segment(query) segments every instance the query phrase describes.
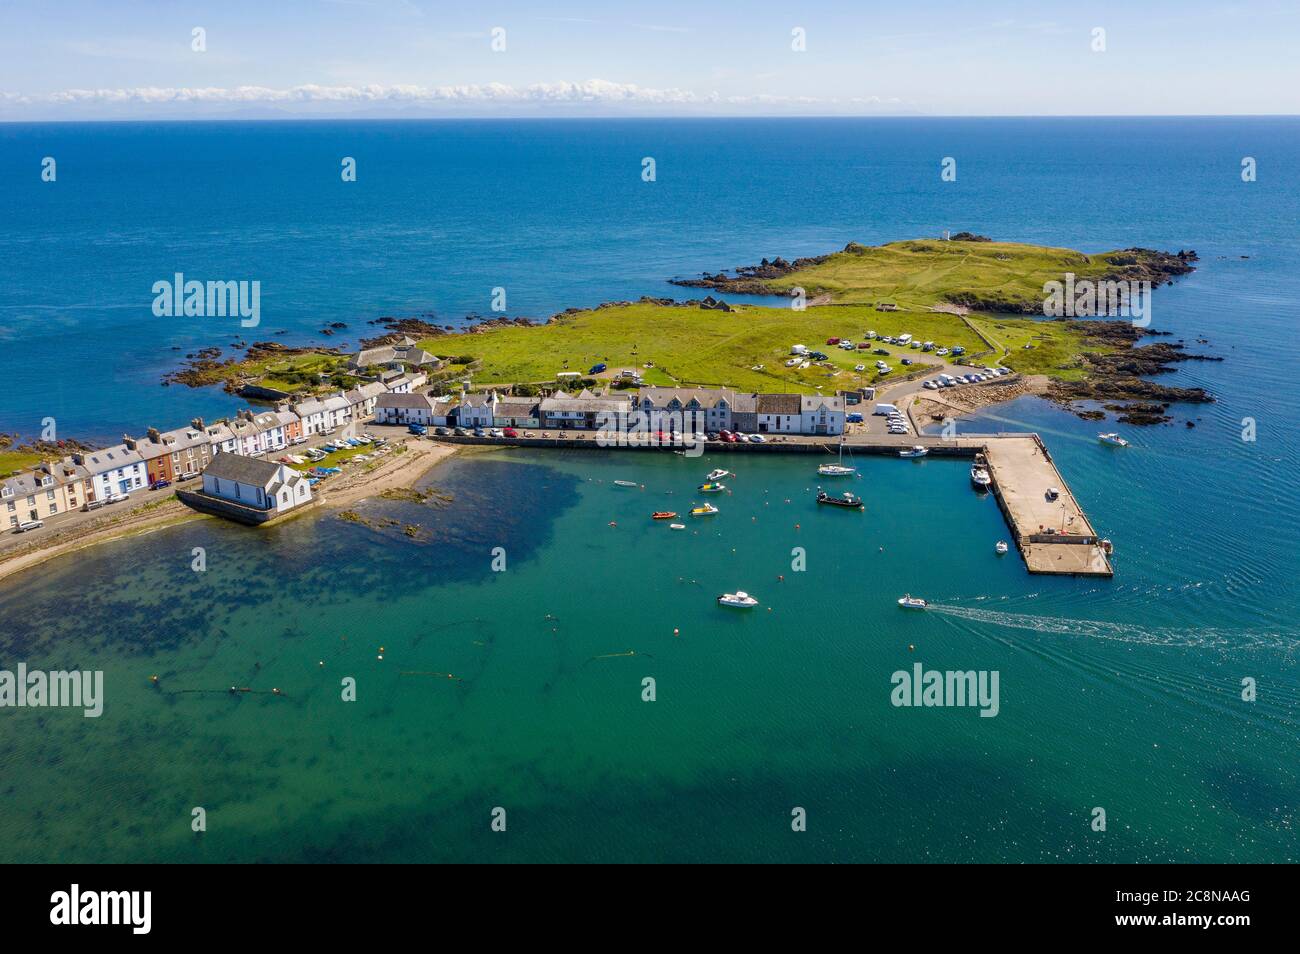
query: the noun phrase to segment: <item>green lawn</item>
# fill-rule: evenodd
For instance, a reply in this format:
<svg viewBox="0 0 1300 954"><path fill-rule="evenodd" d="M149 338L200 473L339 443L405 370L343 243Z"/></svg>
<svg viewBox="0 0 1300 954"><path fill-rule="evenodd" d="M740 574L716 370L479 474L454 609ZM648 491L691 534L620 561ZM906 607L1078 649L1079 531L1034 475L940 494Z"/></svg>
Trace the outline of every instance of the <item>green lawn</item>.
<svg viewBox="0 0 1300 954"><path fill-rule="evenodd" d="M1006 366L1025 374L1045 374L1061 380L1079 380L1085 375L1079 356L1082 350L1099 352L1113 350L1097 342L1083 344L1080 334L1057 322L1008 319L995 316L979 315L968 318L987 337L1006 349L999 361Z"/></svg>
<svg viewBox="0 0 1300 954"><path fill-rule="evenodd" d="M871 247L853 244L821 264L766 282L773 291L787 293L796 286L804 288L809 298L829 292L836 302L895 302L904 308L927 309L933 303L969 294L983 300L1042 302L1044 282L1060 279L1065 272L1073 272L1078 278L1095 277L1113 269L1108 257L1117 253L1090 256L1073 250L1002 242L959 242L932 240L912 240Z"/></svg>
<svg viewBox="0 0 1300 954"><path fill-rule="evenodd" d="M740 306L733 313L641 303L577 313L543 326L494 328L456 341L458 350L472 353L482 366L472 375L476 387L510 383L553 381L557 372L572 370L584 372L599 362L614 370L639 368L649 385L725 385L748 391L797 391L805 394L878 383L873 363L879 358L893 367L892 378L906 372L899 359L909 356L916 365L941 362L932 354L872 342L890 352L889 356L876 356L871 350L848 352L824 343L832 336L862 341L867 330L894 337L904 333L945 346L962 345L969 354L988 349L958 316L942 312L918 311L879 312L865 305L826 305L797 312L789 308ZM1006 319L1018 342L1044 327L1065 352L1082 338L1078 334L1028 319ZM828 354L833 370L815 365L803 370L784 366L796 342ZM421 344L428 349L446 348L446 340L432 339ZM1030 353L1035 371L1048 351ZM1007 362L1013 367L1025 360L1019 353ZM856 364L867 366L863 374L853 371Z"/></svg>
<svg viewBox="0 0 1300 954"><path fill-rule="evenodd" d="M40 463L43 458L41 454L32 452L6 451L0 451L0 477L5 477L16 471L28 469Z"/></svg>
<svg viewBox="0 0 1300 954"><path fill-rule="evenodd" d="M264 386L290 392L310 392L317 393L334 389L335 385L328 380L320 378L321 373L337 376L345 371L348 358L344 356L314 353L284 356L243 362L240 366L241 371L259 376L259 383ZM356 379L350 376L338 378L338 386L349 387L356 383Z"/></svg>

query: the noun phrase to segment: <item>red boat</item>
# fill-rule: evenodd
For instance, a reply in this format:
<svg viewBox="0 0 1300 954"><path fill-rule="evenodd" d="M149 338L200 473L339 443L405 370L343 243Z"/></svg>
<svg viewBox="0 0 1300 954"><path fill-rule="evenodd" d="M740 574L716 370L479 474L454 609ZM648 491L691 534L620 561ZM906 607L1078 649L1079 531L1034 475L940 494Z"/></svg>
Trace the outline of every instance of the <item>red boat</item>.
<svg viewBox="0 0 1300 954"><path fill-rule="evenodd" d="M673 519L679 515L675 512L656 512L652 514L652 519L658 520Z"/></svg>

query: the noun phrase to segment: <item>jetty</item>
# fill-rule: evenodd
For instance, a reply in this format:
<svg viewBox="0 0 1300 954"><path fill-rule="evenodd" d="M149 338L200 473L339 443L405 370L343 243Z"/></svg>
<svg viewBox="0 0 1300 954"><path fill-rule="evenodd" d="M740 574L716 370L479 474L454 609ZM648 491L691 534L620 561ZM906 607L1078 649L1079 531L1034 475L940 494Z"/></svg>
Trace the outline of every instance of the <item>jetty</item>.
<svg viewBox="0 0 1300 954"><path fill-rule="evenodd" d="M926 447L929 456L971 459L983 453L992 482L989 489L1002 512L1029 573L1037 574L1113 577L1113 569L1105 543L1096 534L1080 503L1070 490L1039 434L1031 432L1005 432L993 434L965 434L952 438L930 435L844 435L843 447L852 453L897 457L900 451L916 446ZM681 444L647 442L615 445L600 441L594 432L557 431L545 438L534 434L512 438L441 436L435 440L461 444L601 450L681 450ZM707 441L706 453L764 454L771 453L837 454L841 443L838 437L795 435L769 436L765 443Z"/></svg>

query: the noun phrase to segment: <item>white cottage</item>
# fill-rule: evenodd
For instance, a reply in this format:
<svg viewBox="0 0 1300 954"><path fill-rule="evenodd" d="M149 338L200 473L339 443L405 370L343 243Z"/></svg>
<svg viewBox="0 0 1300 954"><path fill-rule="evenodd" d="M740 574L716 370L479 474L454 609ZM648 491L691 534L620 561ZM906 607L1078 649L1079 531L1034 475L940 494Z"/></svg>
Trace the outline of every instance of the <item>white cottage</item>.
<svg viewBox="0 0 1300 954"><path fill-rule="evenodd" d="M208 496L258 510L281 513L310 502L312 496L310 483L304 475L287 466L232 453L218 454L203 472L203 493Z"/></svg>

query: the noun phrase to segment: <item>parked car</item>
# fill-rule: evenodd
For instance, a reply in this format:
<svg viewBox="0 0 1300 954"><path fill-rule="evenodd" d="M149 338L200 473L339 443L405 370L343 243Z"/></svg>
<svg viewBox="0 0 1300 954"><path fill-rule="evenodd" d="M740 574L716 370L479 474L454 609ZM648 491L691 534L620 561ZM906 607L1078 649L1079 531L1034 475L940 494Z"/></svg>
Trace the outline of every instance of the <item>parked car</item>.
<svg viewBox="0 0 1300 954"><path fill-rule="evenodd" d="M466 428L458 426L454 428L454 436L468 436L469 432Z"/></svg>
<svg viewBox="0 0 1300 954"><path fill-rule="evenodd" d="M424 425L413 423L408 426L408 432L419 437L427 433L427 429Z"/></svg>
<svg viewBox="0 0 1300 954"><path fill-rule="evenodd" d="M864 341L857 344L857 349L863 350L870 349L870 344L868 341Z"/></svg>
<svg viewBox="0 0 1300 954"><path fill-rule="evenodd" d="M724 441L728 443L733 443L737 442L738 438L736 434L728 432L723 432L722 436Z"/></svg>
<svg viewBox="0 0 1300 954"><path fill-rule="evenodd" d="M901 359L901 364L905 366L909 366L913 364L912 359L906 357Z"/></svg>
<svg viewBox="0 0 1300 954"><path fill-rule="evenodd" d="M472 433L475 437L481 438L486 436L485 431L481 428L475 428Z"/></svg>
<svg viewBox="0 0 1300 954"><path fill-rule="evenodd" d="M851 423L862 423L864 420L863 414L856 412L846 414L846 422Z"/></svg>
<svg viewBox="0 0 1300 954"><path fill-rule="evenodd" d="M940 385L934 380L928 380L924 382L923 387L926 389L933 390L937 389Z"/></svg>
<svg viewBox="0 0 1300 954"><path fill-rule="evenodd" d="M436 426L435 429L435 434L439 436L445 436L451 433L450 428L443 426Z"/></svg>
<svg viewBox="0 0 1300 954"><path fill-rule="evenodd" d="M589 370L588 374L593 375L601 373L607 370L607 365L604 363L599 363L592 366Z"/></svg>
<svg viewBox="0 0 1300 954"><path fill-rule="evenodd" d="M109 504L128 501L130 495L126 493L117 492L108 494L105 499L105 502Z"/></svg>
<svg viewBox="0 0 1300 954"><path fill-rule="evenodd" d="M18 524L15 530L16 533L23 533L41 528L45 525L40 519L33 521L24 521Z"/></svg>
<svg viewBox="0 0 1300 954"><path fill-rule="evenodd" d="M720 437L719 433L715 432L709 432L705 434L706 441L717 441Z"/></svg>
<svg viewBox="0 0 1300 954"><path fill-rule="evenodd" d="M766 439L760 434L753 434L749 435L748 439L750 443L765 443Z"/></svg>
<svg viewBox="0 0 1300 954"><path fill-rule="evenodd" d="M887 349L881 348L877 348L873 350L873 353L877 355L886 356L890 355L890 353Z"/></svg>
<svg viewBox="0 0 1300 954"><path fill-rule="evenodd" d="M813 351L808 354L808 357L817 361L827 361L829 356L825 353L818 351Z"/></svg>
<svg viewBox="0 0 1300 954"><path fill-rule="evenodd" d="M201 476L200 472L195 471L193 472L187 472L180 475L177 479L179 481L186 481L196 479Z"/></svg>
<svg viewBox="0 0 1300 954"><path fill-rule="evenodd" d="M841 340L839 337L828 337L826 341L826 345L831 346L838 345Z"/></svg>
<svg viewBox="0 0 1300 954"><path fill-rule="evenodd" d="M516 429L512 427L507 427L502 432L504 437L514 439L520 437Z"/></svg>

